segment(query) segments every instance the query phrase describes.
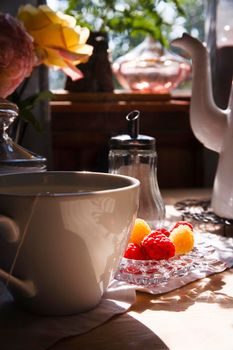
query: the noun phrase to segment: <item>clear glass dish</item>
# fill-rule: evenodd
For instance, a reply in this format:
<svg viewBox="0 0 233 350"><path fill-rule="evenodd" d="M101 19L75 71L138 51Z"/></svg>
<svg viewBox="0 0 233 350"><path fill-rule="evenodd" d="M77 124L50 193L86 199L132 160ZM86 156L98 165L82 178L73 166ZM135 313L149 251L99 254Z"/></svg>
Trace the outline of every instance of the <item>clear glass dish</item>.
<svg viewBox="0 0 233 350"><path fill-rule="evenodd" d="M179 278L187 275L192 271L205 272L203 271L220 272L226 268L225 263L216 259L214 255L215 250L212 246L208 246L203 243L198 243L190 253L183 255L174 256L168 260L137 260L122 258L115 275L115 279L139 286L151 289L161 284L167 283L170 279Z"/></svg>

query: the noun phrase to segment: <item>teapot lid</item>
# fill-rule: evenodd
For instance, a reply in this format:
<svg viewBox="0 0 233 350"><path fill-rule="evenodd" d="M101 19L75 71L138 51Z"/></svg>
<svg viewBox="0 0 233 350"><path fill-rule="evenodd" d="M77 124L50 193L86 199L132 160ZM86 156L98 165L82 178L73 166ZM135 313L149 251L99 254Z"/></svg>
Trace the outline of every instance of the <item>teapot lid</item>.
<svg viewBox="0 0 233 350"><path fill-rule="evenodd" d="M46 158L40 156L24 148L13 141L6 132L6 131L18 115L19 114L19 110L17 105L6 99L0 98L0 174L7 173L23 172L34 171L41 171L46 169Z"/></svg>
<svg viewBox="0 0 233 350"><path fill-rule="evenodd" d="M13 103L6 99L0 98L0 113L8 114L12 116L18 116L19 110L17 105Z"/></svg>
<svg viewBox="0 0 233 350"><path fill-rule="evenodd" d="M156 142L155 138L150 136L144 135L139 134L139 120L140 112L137 110L132 110L126 117L128 129L128 133L111 137L110 141L110 145L111 149L138 149L151 150L155 150L155 146Z"/></svg>

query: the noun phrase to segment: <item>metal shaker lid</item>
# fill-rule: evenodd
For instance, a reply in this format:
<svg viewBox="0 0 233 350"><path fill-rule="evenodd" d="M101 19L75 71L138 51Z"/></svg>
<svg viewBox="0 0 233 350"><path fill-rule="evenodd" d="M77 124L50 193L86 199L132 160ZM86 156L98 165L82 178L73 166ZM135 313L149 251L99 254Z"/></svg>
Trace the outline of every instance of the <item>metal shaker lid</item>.
<svg viewBox="0 0 233 350"><path fill-rule="evenodd" d="M151 150L155 150L155 146L156 142L155 138L150 136L144 135L139 134L139 120L140 112L137 110L132 110L126 117L128 129L128 133L111 137L110 141L110 145L111 149L138 149Z"/></svg>

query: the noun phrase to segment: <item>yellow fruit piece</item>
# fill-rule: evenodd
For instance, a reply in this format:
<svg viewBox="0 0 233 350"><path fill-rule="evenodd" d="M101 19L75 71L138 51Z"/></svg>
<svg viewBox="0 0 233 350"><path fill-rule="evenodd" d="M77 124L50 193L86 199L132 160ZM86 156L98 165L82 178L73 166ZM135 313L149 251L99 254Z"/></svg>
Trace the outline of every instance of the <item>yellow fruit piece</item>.
<svg viewBox="0 0 233 350"><path fill-rule="evenodd" d="M151 231L151 229L147 222L145 220L138 218L135 221L135 222L129 241L129 243L133 243L140 244L144 237L150 233Z"/></svg>
<svg viewBox="0 0 233 350"><path fill-rule="evenodd" d="M189 226L185 225L180 225L172 231L169 237L170 239L173 243L175 247L175 254L185 254L189 252L193 249L194 245L194 236L193 232Z"/></svg>

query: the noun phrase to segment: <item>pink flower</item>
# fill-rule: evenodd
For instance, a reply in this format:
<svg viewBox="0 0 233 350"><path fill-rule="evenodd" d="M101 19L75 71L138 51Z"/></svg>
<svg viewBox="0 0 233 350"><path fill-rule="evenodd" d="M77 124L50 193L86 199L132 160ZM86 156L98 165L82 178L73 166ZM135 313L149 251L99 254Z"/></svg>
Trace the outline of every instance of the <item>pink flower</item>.
<svg viewBox="0 0 233 350"><path fill-rule="evenodd" d="M35 56L32 38L28 34L25 30L22 24L16 19L10 15L6 14L0 13L0 97L5 98L13 92L20 84L26 77L30 75L34 65L35 61Z"/></svg>

